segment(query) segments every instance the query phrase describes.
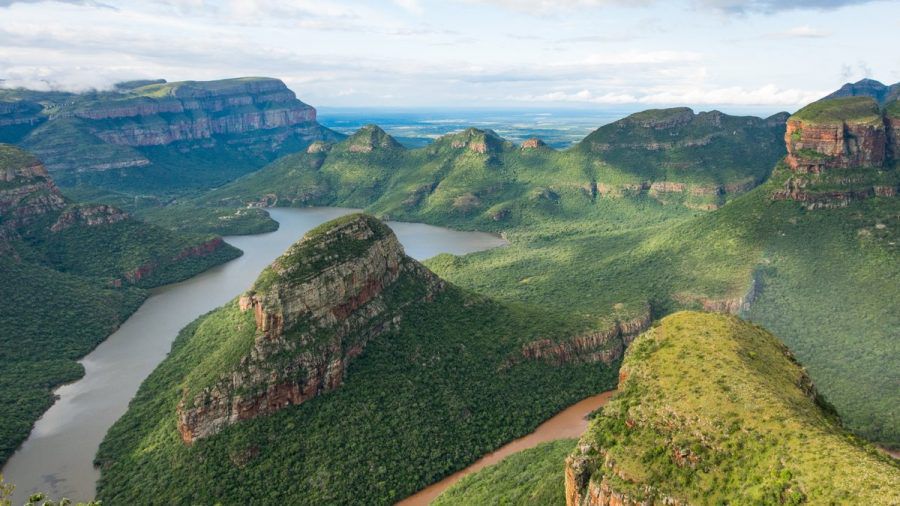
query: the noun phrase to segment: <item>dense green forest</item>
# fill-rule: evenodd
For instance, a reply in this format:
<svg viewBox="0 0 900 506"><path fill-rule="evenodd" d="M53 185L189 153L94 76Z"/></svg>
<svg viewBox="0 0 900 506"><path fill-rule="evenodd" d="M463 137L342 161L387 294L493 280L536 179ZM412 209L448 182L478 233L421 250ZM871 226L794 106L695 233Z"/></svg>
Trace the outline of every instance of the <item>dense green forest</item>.
<svg viewBox="0 0 900 506"><path fill-rule="evenodd" d="M578 312L602 321L638 313L649 303L656 317L680 308L714 308L736 310L768 326L793 347L827 396L837 405L850 428L889 447L900 444L900 414L891 406L900 405L896 387L898 366L884 368L898 356L891 338L896 327L898 210L896 197L873 198L841 208L808 210L802 203L772 199L789 178L789 170L776 162L784 154L783 115L755 122L735 136L733 122L745 120L705 113L691 117L686 109L643 112L597 130L576 147L559 152L540 146L531 150L516 147L488 131L471 130L441 138L429 147L406 151L376 127L369 127L341 143L291 155L190 203L197 206L237 206L258 201L277 206L330 205L361 207L380 216L471 229L502 231L510 246L459 258L441 255L427 263L434 271L459 285L501 299ZM662 142L661 132L641 125L663 120L687 122L666 137L675 144L666 149L641 149L642 144ZM682 193L633 188L639 182L682 182L688 189ZM897 172L889 168L865 173L895 185ZM727 192L725 187L745 188L768 176L767 183L746 194ZM729 203L711 214L701 209ZM846 169L855 182L859 170ZM817 186L828 185L829 178L820 177ZM708 187L723 188L708 194Z"/></svg>
<svg viewBox="0 0 900 506"><path fill-rule="evenodd" d="M537 506L561 506L566 505L564 479L564 465L565 459L575 447L577 439L561 439L541 444L536 447L516 453L495 464L463 478L445 491L430 504L436 506L530 505Z"/></svg>
<svg viewBox="0 0 900 506"><path fill-rule="evenodd" d="M264 417L248 420L186 447L176 429L176 408L196 364L215 351L228 333L214 330L229 327L216 322L232 313L234 302L201 318L181 332L168 359L145 381L125 416L114 425L100 449L97 462L103 468L98 497L108 503L130 503L152 497L155 504L178 502L243 504L257 500L310 504L362 502L370 504L389 504L477 460L484 453L535 428L540 422L577 400L615 385L615 367L598 364L557 366L541 361L525 361L512 366L503 366L525 343L541 337L568 336L576 329L572 323L532 309L503 305L451 288L429 303L420 303L405 310L400 329L377 337L351 365L344 385L334 391Z"/></svg>
<svg viewBox="0 0 900 506"><path fill-rule="evenodd" d="M4 463L30 431L32 424L53 402L52 390L59 385L80 378L84 368L76 362L109 335L149 294L146 289L181 280L240 255L240 251L226 244L219 244L214 235L177 233L136 220L114 209L76 204L62 197L35 157L12 146L0 144L0 171L7 175L0 188L0 201L6 210L0 217L0 296L5 302L0 309L0 412L0 463Z"/></svg>

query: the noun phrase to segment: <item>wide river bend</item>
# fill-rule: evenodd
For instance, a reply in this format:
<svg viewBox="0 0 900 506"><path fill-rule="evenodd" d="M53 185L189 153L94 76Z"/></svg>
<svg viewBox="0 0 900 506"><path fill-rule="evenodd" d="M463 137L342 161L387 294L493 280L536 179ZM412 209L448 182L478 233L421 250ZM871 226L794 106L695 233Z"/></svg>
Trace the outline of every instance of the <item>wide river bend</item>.
<svg viewBox="0 0 900 506"><path fill-rule="evenodd" d="M261 271L307 231L324 222L355 211L341 208L308 208L304 209L270 209L270 215L281 224L276 232L250 236L226 236L226 241L244 251L244 256L182 282L158 288L122 326L81 361L85 368L85 377L56 390L58 400L36 423L29 437L3 468L4 480L17 485L12 504L23 504L30 493L44 491L54 497L67 497L78 502L93 499L99 473L93 466L93 459L107 430L124 412L141 383L165 357L180 329L201 315L225 303L249 287ZM441 253L464 254L500 246L506 242L494 235L477 232L462 232L422 224L389 222L408 255L421 260Z"/></svg>

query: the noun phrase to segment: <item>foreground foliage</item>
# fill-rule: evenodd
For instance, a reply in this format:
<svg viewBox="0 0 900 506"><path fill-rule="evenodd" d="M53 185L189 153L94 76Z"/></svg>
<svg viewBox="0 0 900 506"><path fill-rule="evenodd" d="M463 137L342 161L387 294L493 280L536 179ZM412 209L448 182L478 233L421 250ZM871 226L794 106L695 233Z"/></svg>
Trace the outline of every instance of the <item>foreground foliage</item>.
<svg viewBox="0 0 900 506"><path fill-rule="evenodd" d="M498 463L463 478L436 498L431 504L435 506L484 505L514 505L559 506L566 505L563 468L566 456L571 453L576 443L576 439L563 439L542 444L512 455Z"/></svg>
<svg viewBox="0 0 900 506"><path fill-rule="evenodd" d="M156 505L177 502L243 504L254 501L313 504L344 503L390 504L477 460L482 454L534 429L539 423L566 406L589 395L610 388L615 382L614 368L599 364L556 366L533 360L510 367L503 366L524 342L540 337L566 336L575 330L572 324L539 312L497 304L452 288L433 301L406 309L400 329L378 337L352 362L344 385L332 392L268 416L245 421L191 446L183 445L176 427L176 407L197 363L217 349L236 323L227 320L239 316L234 302L197 320L181 332L168 359L145 381L125 416L112 427L96 459L103 469L98 497L109 503L128 503L152 497Z"/></svg>
<svg viewBox="0 0 900 506"><path fill-rule="evenodd" d="M582 496L604 488L635 501L676 501L689 504L896 504L900 499L900 464L842 429L832 407L818 395L807 375L776 337L759 327L728 316L683 312L665 317L658 326L636 339L623 360L619 393L594 420L567 464L572 480L566 485Z"/></svg>

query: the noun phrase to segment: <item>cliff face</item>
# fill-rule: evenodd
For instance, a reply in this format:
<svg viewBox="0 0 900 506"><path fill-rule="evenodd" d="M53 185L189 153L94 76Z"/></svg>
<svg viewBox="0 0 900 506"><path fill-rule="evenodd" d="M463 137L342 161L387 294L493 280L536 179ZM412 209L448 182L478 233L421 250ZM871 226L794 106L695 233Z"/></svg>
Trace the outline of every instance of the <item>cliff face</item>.
<svg viewBox="0 0 900 506"><path fill-rule="evenodd" d="M43 164L35 157L13 146L0 143L0 228L7 229L7 233L13 233L16 228L27 225L45 214L58 211L66 207L66 202L47 172Z"/></svg>
<svg viewBox="0 0 900 506"><path fill-rule="evenodd" d="M788 153L787 164L797 173L820 173L829 169L835 169L865 167L883 167L887 158L887 129L885 120L881 115L875 102L866 98L837 99L848 107L857 107L860 102L869 104L868 113L857 117L837 118L832 121L817 121L813 119L807 119L802 110L796 115L788 120L785 138ZM840 103L833 107L841 107Z"/></svg>
<svg viewBox="0 0 900 506"><path fill-rule="evenodd" d="M187 156L199 149L217 149L210 157L248 156L262 163L285 151L302 149L315 140L337 138L336 134L318 124L314 108L302 102L278 79L253 77L201 82L197 81L176 82L154 81L123 83L113 91L78 94L66 94L22 91L25 97L0 95L0 141L6 136L39 155L46 162L50 172L95 172L151 166L158 163L178 164L171 157ZM160 146L172 146L167 150L161 150Z"/></svg>
<svg viewBox="0 0 900 506"><path fill-rule="evenodd" d="M235 79L211 83L197 83L193 82L149 85L132 90L121 99L102 100L82 106L70 113L76 117L91 120L90 127L98 137L112 144L132 146L148 146L169 144L178 141L207 139L217 135L234 135L263 130L299 128L316 121L316 110L300 101L279 79Z"/></svg>
<svg viewBox="0 0 900 506"><path fill-rule="evenodd" d="M651 321L651 311L648 305L636 317L618 320L607 329L599 330L576 336L569 340L558 342L547 339L537 340L523 345L519 356L508 361L510 365L522 360L541 360L557 365L562 365L576 363L594 363L599 362L610 364L621 358L625 349L639 333L649 328Z"/></svg>
<svg viewBox="0 0 900 506"><path fill-rule="evenodd" d="M855 95L824 99L800 110L788 120L785 141L788 154L785 160L791 174L784 184L784 188L773 195L775 200L793 200L803 202L809 209L846 206L853 201L876 196L894 196L900 184L894 168L899 137L897 132L898 120L892 112L896 107L896 102L890 103L882 110L872 94L878 97L884 94L850 89Z"/></svg>
<svg viewBox="0 0 900 506"><path fill-rule="evenodd" d="M373 217L353 215L308 234L265 270L252 289L239 298L237 310L244 314L251 313L255 324L250 350L211 384L194 393L186 392L179 406L178 425L183 441L188 444L216 433L229 425L298 404L336 388L342 384L349 363L364 351L367 342L401 323L404 307L412 303L430 299L444 288L443 282L416 261L406 256L393 232Z"/></svg>

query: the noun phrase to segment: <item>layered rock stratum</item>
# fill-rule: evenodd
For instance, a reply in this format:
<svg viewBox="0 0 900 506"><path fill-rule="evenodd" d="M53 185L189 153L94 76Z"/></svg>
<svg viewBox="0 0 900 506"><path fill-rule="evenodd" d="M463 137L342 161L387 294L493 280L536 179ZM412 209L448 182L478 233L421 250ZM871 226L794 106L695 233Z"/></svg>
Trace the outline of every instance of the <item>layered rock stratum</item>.
<svg viewBox="0 0 900 506"><path fill-rule="evenodd" d="M44 160L51 172L94 172L150 166L158 155L143 148L177 145L174 153L187 154L196 149L230 150L264 158L278 153L287 146L299 149L316 140L335 137L334 133L316 123L316 109L302 102L281 80L260 76L210 81L166 82L162 80L123 83L111 91L80 94L13 90L0 93L0 140L19 142Z"/></svg>
<svg viewBox="0 0 900 506"><path fill-rule="evenodd" d="M252 288L239 298L232 310L251 318L245 329L246 317L237 319L241 324L230 330L236 340L243 340L246 351L225 366L211 384L186 390L178 410L178 429L185 444L210 436L233 424L298 404L339 387L343 382L349 363L363 352L369 341L401 324L404 307L412 303L430 300L445 287L441 280L416 261L406 256L394 233L380 221L365 215L352 215L310 232L263 272Z"/></svg>
<svg viewBox="0 0 900 506"><path fill-rule="evenodd" d="M788 154L785 161L790 173L781 190L774 194L775 199L801 201L809 209L846 206L849 202L877 196L885 197L896 196L900 183L895 168L898 149L898 103L895 99L882 106L878 100L890 100L890 89L874 81L845 86L841 91L802 109L788 119L785 140Z"/></svg>

